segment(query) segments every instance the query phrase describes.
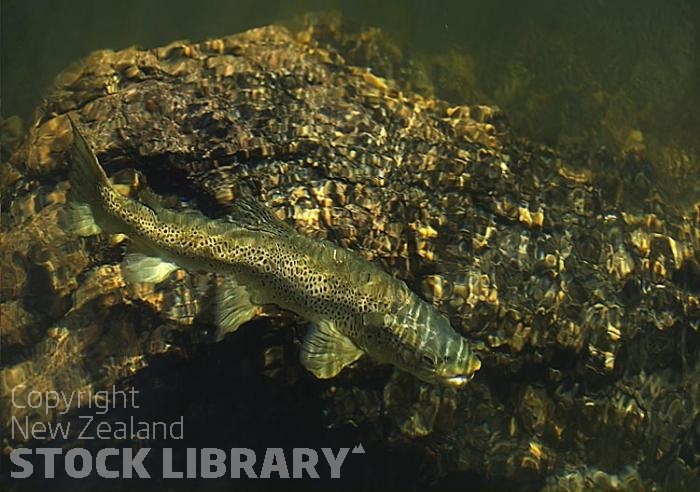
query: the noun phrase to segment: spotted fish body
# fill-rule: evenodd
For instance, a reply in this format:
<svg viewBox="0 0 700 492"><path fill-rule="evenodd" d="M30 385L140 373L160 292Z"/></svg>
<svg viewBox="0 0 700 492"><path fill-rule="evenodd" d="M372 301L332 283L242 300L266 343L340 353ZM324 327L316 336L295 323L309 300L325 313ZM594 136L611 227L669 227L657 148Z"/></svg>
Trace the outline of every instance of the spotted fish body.
<svg viewBox="0 0 700 492"><path fill-rule="evenodd" d="M405 284L348 250L303 236L278 219L260 203L249 197L239 198L234 205L235 210L228 220L214 220L197 213L179 213L165 209L150 199L145 203L122 196L114 188L74 124L74 143L71 149L71 195L70 215L73 229L80 234L93 234L102 230L109 233L124 233L131 239L135 253L127 254L124 271L128 281L159 282L177 268L218 273L224 278L217 299L217 322L220 338L260 313L263 306L273 304L290 311L312 323L301 350L302 364L319 378L331 378L365 353L379 361L391 363L426 381L461 387L480 367L480 361L472 352L467 341L456 333L443 315L409 290Z"/></svg>

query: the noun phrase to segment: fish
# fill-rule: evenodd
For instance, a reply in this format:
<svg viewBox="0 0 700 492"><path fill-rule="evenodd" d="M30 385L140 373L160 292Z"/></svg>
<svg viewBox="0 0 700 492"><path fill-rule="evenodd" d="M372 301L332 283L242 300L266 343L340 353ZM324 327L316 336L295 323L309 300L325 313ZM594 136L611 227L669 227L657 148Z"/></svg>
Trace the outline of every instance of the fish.
<svg viewBox="0 0 700 492"><path fill-rule="evenodd" d="M467 339L458 334L447 319L437 309L410 290L406 284L352 251L329 242L303 236L250 194L241 193L233 202L231 213L223 219L213 219L195 211L182 213L162 206L155 195L145 194L143 198L130 198L118 192L71 117L73 141L69 151L69 184L67 219L71 231L82 237L101 233L126 235L130 241L122 270L126 282L161 282L177 269L213 273L222 278L216 294L215 313L218 340L260 314L270 305L291 311L310 324L300 350L301 364L319 379L331 378L366 354L378 362L392 364L426 382L459 388L465 385L481 367L481 362Z"/></svg>

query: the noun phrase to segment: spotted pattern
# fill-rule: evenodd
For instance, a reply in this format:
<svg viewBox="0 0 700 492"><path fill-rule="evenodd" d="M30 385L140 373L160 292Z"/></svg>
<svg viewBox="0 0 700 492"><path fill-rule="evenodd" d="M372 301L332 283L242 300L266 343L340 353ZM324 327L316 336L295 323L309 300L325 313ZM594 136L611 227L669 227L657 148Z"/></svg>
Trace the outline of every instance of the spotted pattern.
<svg viewBox="0 0 700 492"><path fill-rule="evenodd" d="M350 251L326 241L313 240L285 227L246 227L235 222L211 220L197 214L180 214L160 208L154 209L120 195L110 187L106 186L99 190L105 212L122 224L122 231L162 252L164 257L188 269L229 274L245 286L257 304L275 304L311 321L330 320L342 334L348 337L360 348L379 360L390 362L427 380L431 380L467 374L478 368L463 339L455 333L445 318L407 288L405 284Z"/></svg>

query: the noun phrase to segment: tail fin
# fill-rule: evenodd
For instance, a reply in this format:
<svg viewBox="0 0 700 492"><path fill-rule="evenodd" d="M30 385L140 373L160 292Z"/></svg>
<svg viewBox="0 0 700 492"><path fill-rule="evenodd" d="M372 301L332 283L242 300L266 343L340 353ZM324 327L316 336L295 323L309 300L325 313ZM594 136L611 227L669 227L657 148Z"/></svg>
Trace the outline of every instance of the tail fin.
<svg viewBox="0 0 700 492"><path fill-rule="evenodd" d="M99 191L101 186L110 187L111 183L98 161L94 153L90 148L72 119L68 116L73 132L73 144L70 150L70 164L69 179L71 186L67 214L64 221L66 228L79 235L86 236L99 233L101 229L95 220L95 210L100 207L101 199Z"/></svg>
<svg viewBox="0 0 700 492"><path fill-rule="evenodd" d="M110 187L111 184L106 174L100 165L94 153L90 148L84 138L71 118L68 116L73 132L73 144L70 150L71 168L70 166L69 178L71 185L71 199L83 203L92 204L100 201L98 190L100 185Z"/></svg>

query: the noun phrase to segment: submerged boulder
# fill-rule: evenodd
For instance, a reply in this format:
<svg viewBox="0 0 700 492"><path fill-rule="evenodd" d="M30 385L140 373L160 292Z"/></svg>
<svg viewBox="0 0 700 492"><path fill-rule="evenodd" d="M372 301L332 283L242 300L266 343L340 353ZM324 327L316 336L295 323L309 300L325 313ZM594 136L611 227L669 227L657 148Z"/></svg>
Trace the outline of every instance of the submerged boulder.
<svg viewBox="0 0 700 492"><path fill-rule="evenodd" d="M413 488L465 488L464 480L490 487L507 482L515 488L599 488L640 490L687 487L700 473L698 413L700 406L700 210L682 211L664 202L651 186L640 194L623 179L597 176L549 148L514 136L497 107L457 106L412 91L394 51L382 54L377 36L355 36L315 26L296 33L275 25L201 43L177 42L161 48L96 52L59 75L25 137L0 172L3 199L1 240L2 415L8 431L12 417L40 421L75 418L74 412L29 412L11 404L11 389L23 384L18 399L33 391L72 391L130 386L152 388L151 419L179 411L191 420L187 432L205 446L209 420L236 430L220 432L217 443L226 448L231 431L255 434L258 445L275 445L282 425L293 439L361 441L372 452L395 456L396 466L369 468L356 486L373 488L383 480ZM212 217L224 216L242 182L282 218L303 233L351 248L402 279L450 318L453 327L475 345L484 364L472 382L460 391L434 387L365 359L328 382L314 379L296 362L303 325L283 312L257 320L219 344L213 345L211 307L216 277L179 270L161 284L128 284L121 275L124 237L75 238L58 224L67 188L67 149L72 139L67 113L77 122L112 178L125 193L138 194L145 182L173 208L195 208ZM620 193L635 193L639 205L633 210L620 210ZM6 451L22 442L22 436L5 434ZM368 67L379 67L397 80L380 77ZM177 410L161 405L166 397L178 400ZM418 478L402 469L416 461Z"/></svg>

